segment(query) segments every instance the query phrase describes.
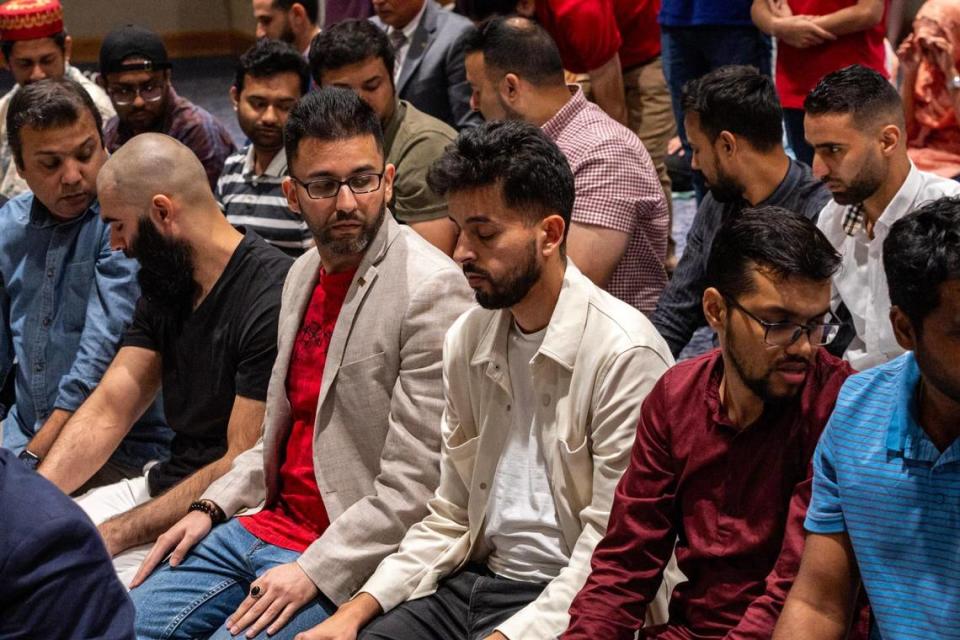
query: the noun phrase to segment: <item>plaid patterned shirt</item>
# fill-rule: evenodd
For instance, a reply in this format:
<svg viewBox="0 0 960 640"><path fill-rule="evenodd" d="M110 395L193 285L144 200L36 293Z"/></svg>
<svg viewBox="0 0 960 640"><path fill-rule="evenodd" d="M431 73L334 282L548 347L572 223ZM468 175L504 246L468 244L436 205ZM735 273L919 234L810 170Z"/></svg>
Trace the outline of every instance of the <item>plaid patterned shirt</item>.
<svg viewBox="0 0 960 640"><path fill-rule="evenodd" d="M849 236L855 236L858 230L862 228L864 224L864 216L863 203L849 206L844 215L842 223L843 231Z"/></svg>
<svg viewBox="0 0 960 640"><path fill-rule="evenodd" d="M586 99L579 87L571 87L572 97L542 128L545 134L556 143L567 159L574 175L576 196L572 216L572 223L598 226L622 232L629 236L628 245L607 286L609 292L648 315L652 314L667 282L664 266L669 230L669 220L666 199L649 155L635 134L612 119L599 107Z"/></svg>

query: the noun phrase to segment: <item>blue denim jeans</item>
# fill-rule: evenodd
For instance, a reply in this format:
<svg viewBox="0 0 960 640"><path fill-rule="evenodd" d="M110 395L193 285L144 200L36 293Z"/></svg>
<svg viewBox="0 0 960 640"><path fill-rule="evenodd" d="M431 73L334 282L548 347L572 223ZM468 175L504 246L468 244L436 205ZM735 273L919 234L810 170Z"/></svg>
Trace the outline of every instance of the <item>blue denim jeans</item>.
<svg viewBox="0 0 960 640"><path fill-rule="evenodd" d="M204 638L223 640L234 638L224 626L224 622L238 607L247 595L252 581L273 567L295 561L300 554L264 542L251 534L235 518L222 525L215 527L208 536L195 547L178 567L174 568L165 563L142 585L129 593L136 608L136 632L139 639L158 640ZM336 606L321 594L319 599L302 608L277 634L268 637L265 630L256 636L257 640L292 640L295 635L319 624L335 612ZM236 638L246 638L244 633Z"/></svg>
<svg viewBox="0 0 960 640"><path fill-rule="evenodd" d="M663 69L670 91L678 132L688 157L693 157L685 132L681 99L683 86L689 81L700 77L719 67L733 64L754 66L767 76L771 76L772 52L770 39L753 26L723 26L661 27L661 36ZM694 181L698 203L702 198L704 190L702 176L695 172Z"/></svg>

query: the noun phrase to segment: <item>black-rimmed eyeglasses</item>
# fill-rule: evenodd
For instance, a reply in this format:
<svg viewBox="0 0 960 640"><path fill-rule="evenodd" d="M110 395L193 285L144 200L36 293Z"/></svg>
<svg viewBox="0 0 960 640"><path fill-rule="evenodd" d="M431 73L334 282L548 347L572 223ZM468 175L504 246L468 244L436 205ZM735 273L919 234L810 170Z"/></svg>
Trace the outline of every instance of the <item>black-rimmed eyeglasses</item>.
<svg viewBox="0 0 960 640"><path fill-rule="evenodd" d="M333 178L325 177L305 182L291 175L291 179L303 187L311 199L324 199L337 197L341 189L345 184L354 195L366 194L379 190L384 172L380 173L365 173L353 175L344 180L338 180Z"/></svg>
<svg viewBox="0 0 960 640"><path fill-rule="evenodd" d="M764 331L764 341L767 345L779 347L787 347L795 343L803 333L806 333L811 344L815 346L822 346L830 344L836 337L843 325L836 317L832 311L828 312L830 317L830 322L814 322L803 324L788 321L772 323L762 320L746 309L731 297L724 295L725 300L729 306L736 308L763 327Z"/></svg>

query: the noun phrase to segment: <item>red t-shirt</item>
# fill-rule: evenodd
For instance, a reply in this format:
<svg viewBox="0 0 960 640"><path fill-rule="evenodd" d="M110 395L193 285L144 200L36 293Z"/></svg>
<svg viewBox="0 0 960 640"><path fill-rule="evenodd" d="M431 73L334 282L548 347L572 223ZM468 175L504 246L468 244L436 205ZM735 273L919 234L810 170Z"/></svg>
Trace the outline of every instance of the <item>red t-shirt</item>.
<svg viewBox="0 0 960 640"><path fill-rule="evenodd" d="M329 519L317 485L313 457L313 437L317 405L329 342L355 271L329 274L321 270L293 348L286 384L288 399L291 406L293 425L288 435L279 474L279 496L276 502L253 516L239 518L240 522L249 532L267 543L301 553L321 535L329 524Z"/></svg>
<svg viewBox="0 0 960 640"><path fill-rule="evenodd" d="M564 68L575 73L584 73L598 68L608 61L619 51L621 66L626 69L652 59L661 53L660 32L657 18L660 8L660 0L536 0L536 18L555 41L560 52Z"/></svg>
<svg viewBox="0 0 960 640"><path fill-rule="evenodd" d="M777 51L776 84L783 108L802 109L804 100L808 94L825 75L853 64L860 64L877 71L886 77L884 40L887 10L889 6L889 0L885 0L884 18L876 25L870 29L841 36L834 41L811 47L800 49L789 46L779 39ZM856 4L856 0L787 0L794 15L826 15Z"/></svg>

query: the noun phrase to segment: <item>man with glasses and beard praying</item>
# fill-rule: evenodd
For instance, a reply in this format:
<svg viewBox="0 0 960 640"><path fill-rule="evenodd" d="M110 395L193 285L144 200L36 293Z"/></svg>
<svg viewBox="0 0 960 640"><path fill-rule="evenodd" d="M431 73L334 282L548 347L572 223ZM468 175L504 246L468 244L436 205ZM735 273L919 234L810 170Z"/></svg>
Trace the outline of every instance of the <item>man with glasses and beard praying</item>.
<svg viewBox="0 0 960 640"><path fill-rule="evenodd" d="M317 243L293 265L283 291L277 360L270 383L263 434L256 446L238 458L230 472L207 488L197 506L159 539L142 566L131 594L137 609L136 627L139 638L227 640L243 632L247 638L288 640L332 614L366 580L383 557L395 550L407 529L427 513L427 503L437 484L443 390L441 349L445 332L470 305L469 287L454 263L411 229L396 222L388 211L396 168L387 161L377 113L349 89L325 88L306 95L290 113L284 132L290 172L283 184L290 208L305 219Z"/></svg>
<svg viewBox="0 0 960 640"><path fill-rule="evenodd" d="M72 416L38 471L67 493L75 491L106 461L137 419L162 390L163 407L174 436L169 457L146 469L140 476L91 491L77 500L99 529L122 580L128 585L154 539L180 518L213 480L226 473L237 455L253 446L260 434L269 377L275 356L280 289L292 260L251 232L243 233L233 228L222 214L206 180L204 169L190 149L172 138L159 134L142 134L117 151L101 168L97 183L102 220L110 225L111 246L140 262L138 277L142 294L120 348L99 384Z"/></svg>
<svg viewBox="0 0 960 640"><path fill-rule="evenodd" d="M839 327L830 313L831 277L840 266L840 257L811 220L784 210L761 208L743 212L723 225L716 236L707 266L708 280L702 303L704 315L719 337L720 348L676 365L661 378L644 404L629 466L616 490L607 533L593 555L591 575L571 607L572 623L562 640L633 640L660 583L660 576L673 552L687 581L673 591L668 624L643 630L643 639L769 638L798 568L804 541L803 520L811 494L811 456L851 367L820 348L834 339Z"/></svg>
<svg viewBox="0 0 960 640"><path fill-rule="evenodd" d="M500 640L553 640L567 627L569 603L588 573L590 554L605 530L613 490L626 464L642 401L672 360L665 343L642 313L593 284L566 256L564 248L574 200L574 176L562 152L537 126L507 120L464 131L430 171L431 188L448 197L450 215L460 231L454 254L481 307L465 313L447 333L443 357L446 406L443 418L440 483L426 517L410 529L397 552L387 557L354 597L330 619L303 635L300 640L363 638L369 640L446 640L457 638Z"/></svg>
<svg viewBox="0 0 960 640"><path fill-rule="evenodd" d="M811 174L809 167L787 156L783 147L782 109L772 80L749 66L725 66L687 83L682 94L686 137L692 149L692 168L702 174L708 190L700 204L687 236L685 249L652 317L653 323L668 342L674 355L678 356L698 329L708 325L701 305L707 273L706 264L715 236L723 223L738 216L747 208L763 206L771 213L783 208L814 220L830 194Z"/></svg>

